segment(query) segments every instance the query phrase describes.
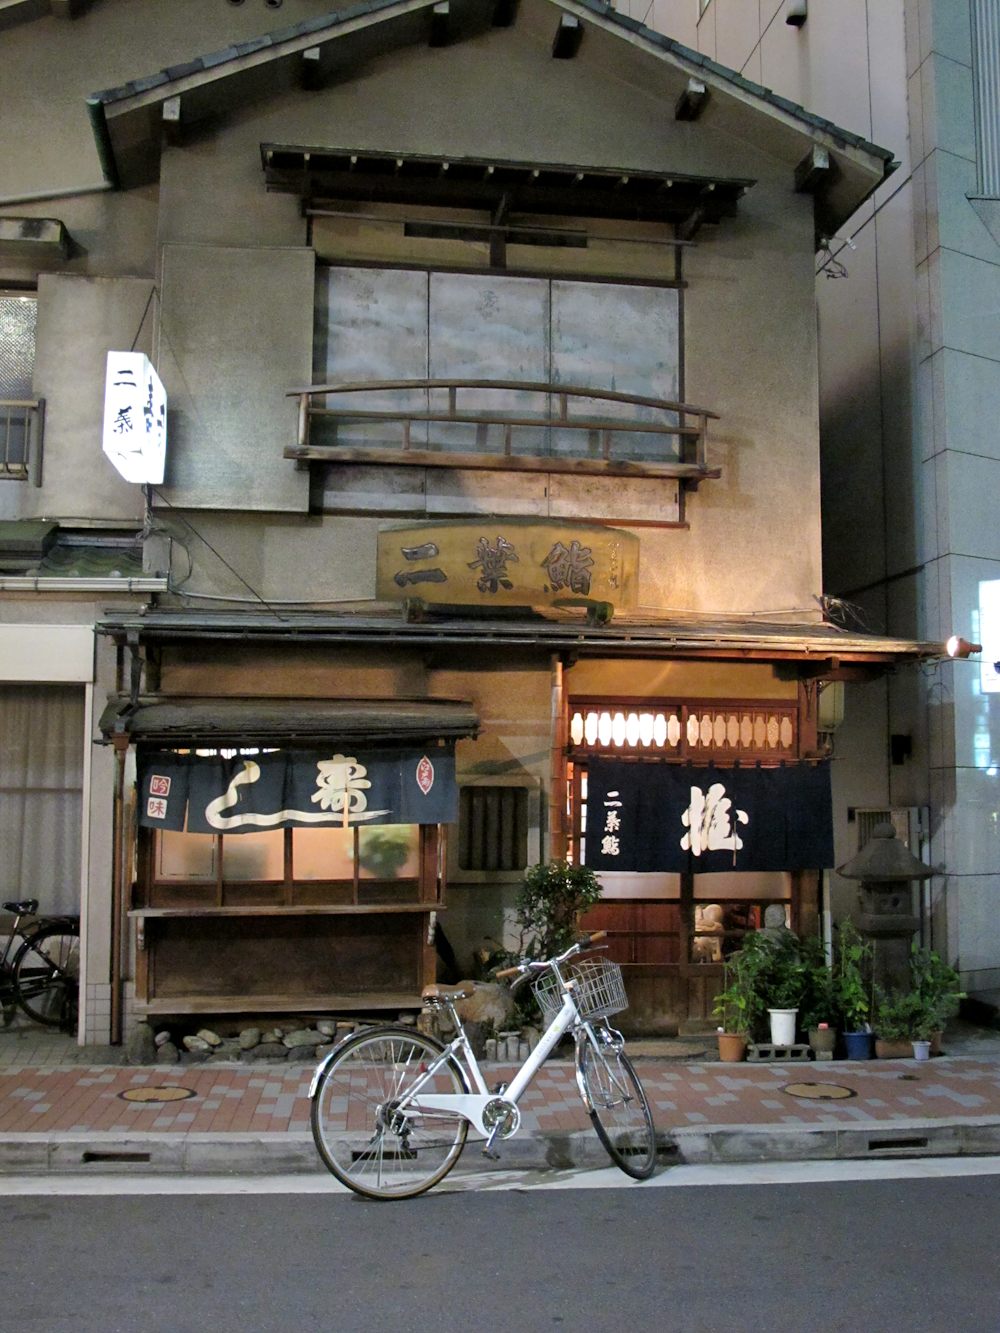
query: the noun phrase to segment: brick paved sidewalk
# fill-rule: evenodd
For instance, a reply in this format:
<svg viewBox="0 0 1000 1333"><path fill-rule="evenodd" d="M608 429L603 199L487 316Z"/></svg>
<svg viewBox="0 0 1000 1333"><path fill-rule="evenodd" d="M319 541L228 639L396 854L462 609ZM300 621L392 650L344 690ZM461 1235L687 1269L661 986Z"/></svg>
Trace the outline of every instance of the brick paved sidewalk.
<svg viewBox="0 0 1000 1333"><path fill-rule="evenodd" d="M1000 1123L1000 1063L946 1056L923 1065L912 1061L835 1062L822 1064L734 1065L641 1059L637 1064L659 1131L706 1126L855 1126L894 1122L996 1117ZM16 1136L67 1133L204 1135L306 1133L309 1122L308 1088L311 1066L251 1066L221 1063L196 1066L137 1067L21 1064L0 1070L0 1140L10 1143ZM528 1134L565 1133L589 1128L570 1061L548 1061L522 1099L523 1131ZM800 1084L832 1085L854 1094L843 1100L809 1100L786 1090ZM155 1089L186 1090L192 1096L167 1102L125 1100L122 1093L144 1090L147 1096ZM483 1069L489 1085L512 1078L513 1069L495 1064Z"/></svg>

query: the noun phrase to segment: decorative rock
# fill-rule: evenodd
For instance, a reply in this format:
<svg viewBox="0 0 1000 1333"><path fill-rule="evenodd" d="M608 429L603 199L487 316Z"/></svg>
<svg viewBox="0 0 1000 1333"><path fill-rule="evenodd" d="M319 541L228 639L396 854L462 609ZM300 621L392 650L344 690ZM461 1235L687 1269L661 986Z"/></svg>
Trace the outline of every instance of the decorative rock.
<svg viewBox="0 0 1000 1333"><path fill-rule="evenodd" d="M356 1024L349 1022L338 1022L336 1029L336 1040L339 1041L354 1033L356 1029Z"/></svg>
<svg viewBox="0 0 1000 1333"><path fill-rule="evenodd" d="M490 1038L485 1041L486 1061L495 1063L497 1060L497 1051L498 1043L496 1038Z"/></svg>
<svg viewBox="0 0 1000 1333"><path fill-rule="evenodd" d="M491 1023L497 1031L504 1026L514 1011L514 1001L508 988L498 983L475 982L473 995L457 1002L455 1008L460 1019L464 1022Z"/></svg>
<svg viewBox="0 0 1000 1333"><path fill-rule="evenodd" d="M272 1045L281 1043L283 1034L281 1029L273 1029L262 1034L260 1039L262 1044Z"/></svg>
<svg viewBox="0 0 1000 1333"><path fill-rule="evenodd" d="M213 1031L207 1028L198 1031L197 1036L210 1047L216 1047L220 1045L223 1039Z"/></svg>
<svg viewBox="0 0 1000 1333"><path fill-rule="evenodd" d="M206 1063L209 1058L210 1048L203 1050L196 1049L192 1050L185 1050L181 1055L181 1060L183 1064L190 1065Z"/></svg>
<svg viewBox="0 0 1000 1333"><path fill-rule="evenodd" d="M400 1012L398 1016L398 1021L401 1025L410 1026L415 1026L417 1021L416 1015L410 1011Z"/></svg>
<svg viewBox="0 0 1000 1333"><path fill-rule="evenodd" d="M251 1049L260 1044L261 1038L260 1028L251 1027L241 1030L238 1037L239 1048L244 1051Z"/></svg>
<svg viewBox="0 0 1000 1333"><path fill-rule="evenodd" d="M287 1059L289 1063L311 1063L315 1061L316 1053L318 1049L316 1045L298 1045L288 1050Z"/></svg>
<svg viewBox="0 0 1000 1333"><path fill-rule="evenodd" d="M188 1052L197 1052L208 1053L213 1047L200 1033L196 1035L188 1035L183 1038L183 1045Z"/></svg>
<svg viewBox="0 0 1000 1333"><path fill-rule="evenodd" d="M283 1044L289 1048L305 1047L310 1046L314 1047L321 1042L322 1035L318 1030L302 1029L296 1029L286 1034L283 1038Z"/></svg>
<svg viewBox="0 0 1000 1333"><path fill-rule="evenodd" d="M172 1065L178 1063L180 1059L180 1053L177 1047L173 1042L168 1040L159 1045L156 1055L156 1063L159 1065Z"/></svg>
<svg viewBox="0 0 1000 1333"><path fill-rule="evenodd" d="M462 1027L478 1061L484 1059L486 1054L486 1040L482 1025L474 1022L465 1022Z"/></svg>
<svg viewBox="0 0 1000 1333"><path fill-rule="evenodd" d="M242 1060L246 1062L283 1062L286 1058L289 1051L279 1042L262 1043L258 1046L242 1051Z"/></svg>
<svg viewBox="0 0 1000 1333"><path fill-rule="evenodd" d="M338 1025L335 1020L323 1019L316 1022L316 1030L322 1035L331 1038L336 1036Z"/></svg>
<svg viewBox="0 0 1000 1333"><path fill-rule="evenodd" d="M322 1060L334 1050L336 1049L337 1042L330 1042L317 1047L315 1054L317 1059Z"/></svg>
<svg viewBox="0 0 1000 1333"><path fill-rule="evenodd" d="M210 1058L213 1062L231 1062L240 1060L241 1049L238 1039L225 1039L212 1052Z"/></svg>
<svg viewBox="0 0 1000 1333"><path fill-rule="evenodd" d="M156 1046L152 1027L146 1023L139 1023L129 1033L126 1044L126 1062L130 1065L145 1065L154 1064L156 1057Z"/></svg>
<svg viewBox="0 0 1000 1333"><path fill-rule="evenodd" d="M156 1033L154 1040L157 1048L161 1047L166 1043L170 1041L170 1034L168 1030L162 1030Z"/></svg>
<svg viewBox="0 0 1000 1333"><path fill-rule="evenodd" d="M512 1063L517 1061L520 1044L519 1034L516 1033L507 1035L506 1042L506 1059Z"/></svg>

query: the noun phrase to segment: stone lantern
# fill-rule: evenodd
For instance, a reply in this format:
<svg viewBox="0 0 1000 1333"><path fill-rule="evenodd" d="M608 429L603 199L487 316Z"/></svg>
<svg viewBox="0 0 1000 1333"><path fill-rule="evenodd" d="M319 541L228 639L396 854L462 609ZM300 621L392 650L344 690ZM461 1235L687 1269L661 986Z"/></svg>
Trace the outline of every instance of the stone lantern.
<svg viewBox="0 0 1000 1333"><path fill-rule="evenodd" d="M855 922L859 932L875 943L875 981L885 989L908 990L911 941L920 924L919 918L913 914L912 883L942 873L917 859L903 843L897 840L894 826L887 822L875 825L871 838L855 857L837 870L842 877L862 881L858 893L860 913Z"/></svg>

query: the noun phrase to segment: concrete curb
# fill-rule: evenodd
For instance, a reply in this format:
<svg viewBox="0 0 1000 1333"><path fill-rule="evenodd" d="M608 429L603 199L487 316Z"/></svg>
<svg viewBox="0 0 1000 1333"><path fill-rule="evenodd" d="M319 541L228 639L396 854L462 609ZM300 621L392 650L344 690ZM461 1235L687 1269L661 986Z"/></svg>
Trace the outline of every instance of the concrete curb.
<svg viewBox="0 0 1000 1333"><path fill-rule="evenodd" d="M308 1133L59 1133L0 1134L0 1175L55 1174L279 1175L321 1173L324 1169ZM666 1163L696 1164L1000 1155L1000 1117L957 1117L952 1118L813 1125L704 1125L680 1127L661 1134L662 1157ZM489 1167L493 1170L562 1170L608 1166L608 1156L593 1130L518 1136L501 1146L501 1159ZM471 1139L458 1169L477 1170L485 1166L476 1141Z"/></svg>

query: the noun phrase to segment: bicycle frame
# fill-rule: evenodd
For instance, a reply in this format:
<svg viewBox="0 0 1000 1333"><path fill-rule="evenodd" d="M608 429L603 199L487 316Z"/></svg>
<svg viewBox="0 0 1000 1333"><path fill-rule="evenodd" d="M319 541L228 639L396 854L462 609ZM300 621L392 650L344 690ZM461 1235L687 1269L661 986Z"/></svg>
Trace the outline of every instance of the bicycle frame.
<svg viewBox="0 0 1000 1333"><path fill-rule="evenodd" d="M404 1112L408 1107L426 1114L461 1115L488 1141L495 1133L495 1127L484 1123L484 1114L490 1105L498 1102L515 1107L546 1058L566 1033L580 1021L571 990L566 990L562 1009L556 1015L509 1085L501 1093L489 1092L474 1052L452 1006L452 1017L457 1027L457 1035L444 1050L427 1068L395 1109ZM458 1062L468 1088L470 1079L476 1090L458 1094L421 1093L420 1089L428 1084L440 1068L451 1060ZM314 1098L321 1074L336 1055L335 1050L325 1057L314 1073L309 1090L310 1099ZM589 1109L589 1098L578 1072L577 1079L582 1096ZM587 1031L599 1047L590 1024L585 1021L579 1024ZM509 1137L516 1132L519 1121L517 1116L517 1122L503 1137Z"/></svg>

